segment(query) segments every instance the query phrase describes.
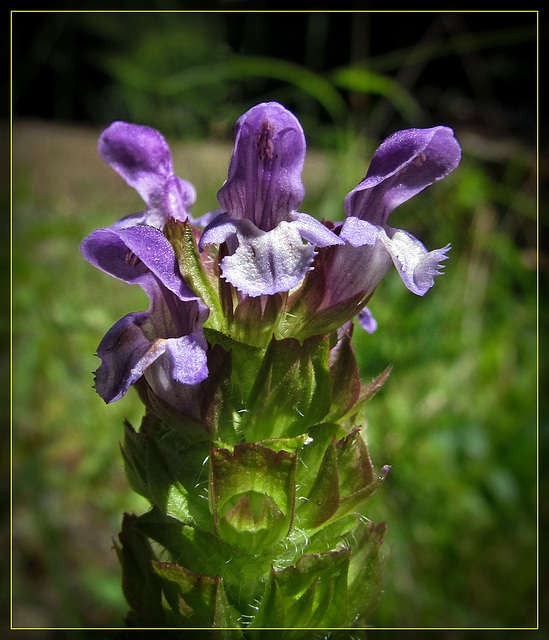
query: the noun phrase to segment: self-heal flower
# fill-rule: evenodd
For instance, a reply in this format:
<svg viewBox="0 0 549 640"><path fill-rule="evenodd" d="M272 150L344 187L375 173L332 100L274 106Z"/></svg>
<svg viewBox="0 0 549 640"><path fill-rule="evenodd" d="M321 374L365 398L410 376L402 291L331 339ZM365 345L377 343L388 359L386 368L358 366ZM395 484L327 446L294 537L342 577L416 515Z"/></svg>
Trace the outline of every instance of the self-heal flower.
<svg viewBox="0 0 549 640"><path fill-rule="evenodd" d="M311 266L315 253L314 246L324 247L343 243L339 238L313 217L297 211L304 194L301 176L305 155L305 138L300 124L295 116L277 102L258 104L245 113L236 123L235 140L227 180L218 193L219 210L217 215L205 229L200 241L200 249L209 244L227 243L228 253L221 262L222 276L242 293L253 297L288 291L299 284Z"/></svg>
<svg viewBox="0 0 549 640"><path fill-rule="evenodd" d="M407 288L415 294L422 296L434 285L434 277L441 274L441 263L446 259L450 244L441 249L428 252L422 243L408 232L388 226L388 217L394 209L430 185L446 176L458 166L461 156L461 149L450 128L439 126L427 129L411 129L398 132L387 138L377 150L364 180L345 197L344 208L347 217L339 236L355 247L374 247L380 242L389 255Z"/></svg>
<svg viewBox="0 0 549 640"><path fill-rule="evenodd" d="M175 175L170 149L164 137L157 131L151 127L119 121L115 121L102 132L98 142L98 151L102 158L132 187L139 193L146 205L146 210L140 213L132 214L115 223L114 227L123 227L144 224L162 229L168 218L183 221L188 219L198 224L207 224L207 219L193 221L189 211L196 199L196 193L192 184Z"/></svg>
<svg viewBox="0 0 549 640"><path fill-rule="evenodd" d="M125 228L108 227L95 230L82 242L81 250L83 257L94 266L113 276L130 284L139 284L149 297L150 303L148 311L130 313L115 323L100 342L97 353L102 362L96 373L95 387L99 395L108 403L120 399L143 374L155 393L164 400L177 408L179 399L188 395L182 385L196 385L208 376L206 357L207 345L202 326L208 315L208 310L180 276L174 251L160 230L150 226L140 225Z"/></svg>
<svg viewBox="0 0 549 640"><path fill-rule="evenodd" d="M440 275L442 264L451 245L429 252L422 243L408 232L388 226L388 217L395 208L433 183L445 177L458 166L461 156L461 149L450 128L439 126L428 129L411 129L398 132L386 139L376 151L365 178L344 199L345 220L343 224L325 223L345 243L341 245L320 249L315 259L314 268L308 275L302 290L294 295L294 314L298 306L304 305L309 319L303 333L326 330L342 324L357 314L359 322L370 334L378 326L369 310L361 312L381 280L393 264L408 289L421 297L433 286L435 276Z"/></svg>

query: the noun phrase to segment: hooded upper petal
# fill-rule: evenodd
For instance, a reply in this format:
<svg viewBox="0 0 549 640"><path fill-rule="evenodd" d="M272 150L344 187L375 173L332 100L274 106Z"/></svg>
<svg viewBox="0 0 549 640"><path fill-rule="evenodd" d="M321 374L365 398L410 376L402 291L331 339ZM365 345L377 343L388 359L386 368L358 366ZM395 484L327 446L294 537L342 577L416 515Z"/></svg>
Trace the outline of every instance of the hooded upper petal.
<svg viewBox="0 0 549 640"><path fill-rule="evenodd" d="M174 172L172 159L168 144L162 135L154 129L146 126L116 121L103 131L98 142L98 150L102 158L118 172L130 186L136 189L147 205L147 211L140 220L139 216L132 216L129 220L132 224L143 223L161 228L168 217L183 221L190 216L189 209L195 201L196 195L193 185L179 178Z"/></svg>
<svg viewBox="0 0 549 640"><path fill-rule="evenodd" d="M300 123L292 113L275 101L254 106L239 118L235 126L235 140L227 180L218 193L218 200L222 211L234 219L248 219L263 231L270 231L282 220L289 221L303 199L304 191L301 179L306 147L304 134Z"/></svg>
<svg viewBox="0 0 549 640"><path fill-rule="evenodd" d="M347 216L353 216L384 227L390 214L395 208L415 195L434 182L445 177L457 167L461 158L461 149L450 128L442 126L427 129L410 129L397 132L385 140L376 151L364 180L345 197L344 209Z"/></svg>

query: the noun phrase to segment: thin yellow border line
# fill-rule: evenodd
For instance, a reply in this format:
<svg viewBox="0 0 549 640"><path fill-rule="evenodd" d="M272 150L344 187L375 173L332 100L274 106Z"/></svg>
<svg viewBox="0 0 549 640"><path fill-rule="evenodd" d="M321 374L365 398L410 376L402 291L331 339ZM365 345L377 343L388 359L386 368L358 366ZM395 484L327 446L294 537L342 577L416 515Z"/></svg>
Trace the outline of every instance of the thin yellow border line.
<svg viewBox="0 0 549 640"><path fill-rule="evenodd" d="M10 130L9 134L10 154L10 171L9 175L10 185L10 216L9 261L9 296L10 300L9 315L9 347L10 353L9 357L10 367L9 395L10 429L9 439L10 447L10 494L9 498L10 506L10 592L9 596L10 602L10 629L13 629L13 418L13 337L13 187L13 146L12 141L13 107L13 16L10 12Z"/></svg>

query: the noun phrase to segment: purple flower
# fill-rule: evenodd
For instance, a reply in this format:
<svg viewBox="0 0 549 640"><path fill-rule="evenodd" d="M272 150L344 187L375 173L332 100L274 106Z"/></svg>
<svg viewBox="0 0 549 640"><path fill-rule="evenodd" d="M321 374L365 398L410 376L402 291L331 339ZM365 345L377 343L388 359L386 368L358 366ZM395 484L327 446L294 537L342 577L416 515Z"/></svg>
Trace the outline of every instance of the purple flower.
<svg viewBox="0 0 549 640"><path fill-rule="evenodd" d="M407 232L387 225L389 216L395 208L428 186L446 176L458 166L461 156L461 149L450 128L439 126L428 129L413 129L397 132L385 140L377 150L364 180L346 196L344 201L345 221L335 229L345 244L325 250L318 256L312 280L317 279L316 288L317 310L344 305L347 300L359 311L393 263L407 288L421 297L434 285L434 277L441 274L442 264L451 245L429 252L419 240ZM358 317L368 331L372 330L372 318L369 312Z"/></svg>
<svg viewBox="0 0 549 640"><path fill-rule="evenodd" d="M99 395L108 403L120 399L137 380L143 375L156 394L177 408L179 399L185 403L188 395L185 385L196 385L209 375L206 360L207 343L201 326L210 312L181 278L173 249L160 230L150 226L140 225L123 228L108 227L95 230L82 242L81 251L85 259L99 269L130 284L139 284L149 297L150 303L148 311L130 313L118 321L106 334L99 345L97 353L102 362L96 373L95 387Z"/></svg>
<svg viewBox="0 0 549 640"><path fill-rule="evenodd" d="M315 253L313 245L324 247L343 243L340 239L312 216L297 212L304 193L301 176L305 155L305 138L300 124L295 116L277 102L258 104L245 113L236 123L235 142L227 180L218 193L220 211L204 231L200 241L200 249L209 244L227 242L228 253L221 262L222 276L242 293L252 297L286 291L296 286L310 269Z"/></svg>
<svg viewBox="0 0 549 640"><path fill-rule="evenodd" d="M169 147L163 136L156 130L146 126L116 121L103 131L98 142L98 150L100 155L114 170L122 176L128 185L136 189L146 204L146 211L127 216L113 226L120 228L142 224L162 228L168 218L183 221L189 218L193 223L205 225L210 219L192 220L189 210L197 197L193 185L175 175Z"/></svg>
<svg viewBox="0 0 549 640"><path fill-rule="evenodd" d="M302 308L307 309L303 336L335 327L358 314L358 320L368 333L375 331L377 324L370 311L364 308L378 284L394 263L407 289L422 297L434 283L434 277L441 274L441 264L446 258L450 245L430 252L411 234L388 225L388 217L396 207L455 169L460 162L461 150L450 128L439 126L428 129L411 129L398 132L386 139L377 150L364 180L345 197L344 204L346 219L342 224L325 223L345 244L320 249L314 261L314 268L308 275L301 290L293 295L291 312L296 313Z"/></svg>
<svg viewBox="0 0 549 640"><path fill-rule="evenodd" d="M344 203L346 218L339 236L355 247L376 247L380 242L390 257L407 288L415 294L423 296L434 283L434 277L440 275L441 264L448 256L449 244L443 248L428 252L422 243L409 233L392 227L387 224L388 217L395 208L433 183L445 177L457 167L461 158L461 149L450 128L438 126L427 129L411 129L398 132L387 138L377 150L364 180L346 196ZM379 262L374 270L373 279L379 281L381 266Z"/></svg>

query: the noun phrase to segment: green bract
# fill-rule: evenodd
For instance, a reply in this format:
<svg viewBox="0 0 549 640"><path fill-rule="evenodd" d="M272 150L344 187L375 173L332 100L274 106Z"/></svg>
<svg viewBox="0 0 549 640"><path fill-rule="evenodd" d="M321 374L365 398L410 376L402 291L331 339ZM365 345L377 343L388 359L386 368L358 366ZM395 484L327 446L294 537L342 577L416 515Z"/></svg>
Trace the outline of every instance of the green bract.
<svg viewBox="0 0 549 640"><path fill-rule="evenodd" d="M118 550L124 573L125 594L132 608L131 625L147 627L300 628L363 626L381 591L379 549L385 528L368 522L363 508L387 472L376 472L369 457L363 428L354 425L361 408L383 383L388 371L370 385L361 386L350 340L350 328L336 335L310 337L302 343L292 338L272 339L266 347L248 345L218 331L205 328L210 348L206 404L196 389L197 402L192 415L180 414L162 402L144 382L138 388L148 409L139 432L127 423L122 449L127 476L133 489L151 502L151 511L137 518L126 516ZM136 579L148 595L146 606L135 589Z"/></svg>

